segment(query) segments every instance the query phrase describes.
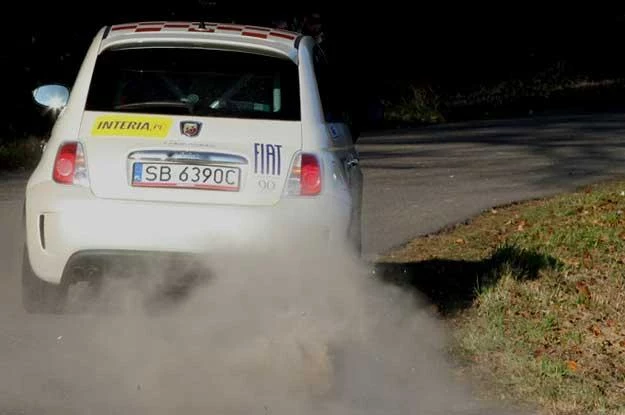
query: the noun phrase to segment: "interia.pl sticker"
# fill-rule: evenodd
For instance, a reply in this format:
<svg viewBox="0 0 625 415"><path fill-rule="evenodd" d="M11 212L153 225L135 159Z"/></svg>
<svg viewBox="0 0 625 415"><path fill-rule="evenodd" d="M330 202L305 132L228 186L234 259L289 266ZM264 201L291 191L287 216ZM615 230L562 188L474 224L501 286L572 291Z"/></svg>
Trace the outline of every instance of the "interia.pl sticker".
<svg viewBox="0 0 625 415"><path fill-rule="evenodd" d="M172 119L167 117L153 117L125 115L104 115L97 118L94 123L91 133L94 136L115 136L136 137L165 138L169 133L172 123Z"/></svg>

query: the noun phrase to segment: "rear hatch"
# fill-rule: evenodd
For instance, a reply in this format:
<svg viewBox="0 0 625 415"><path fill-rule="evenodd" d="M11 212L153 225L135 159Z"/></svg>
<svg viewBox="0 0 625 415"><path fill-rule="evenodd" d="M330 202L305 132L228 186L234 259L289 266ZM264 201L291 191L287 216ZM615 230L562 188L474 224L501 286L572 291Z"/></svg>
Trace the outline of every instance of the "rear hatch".
<svg viewBox="0 0 625 415"><path fill-rule="evenodd" d="M92 191L97 197L109 199L247 205L270 205L278 202L288 176L291 161L302 145L297 68L292 61L275 57L232 51L174 48L142 48L105 51L99 56L79 134L79 140L84 148Z"/></svg>
<svg viewBox="0 0 625 415"><path fill-rule="evenodd" d="M81 129L80 139L85 150L92 192L99 198L157 201L236 204L241 205L269 205L278 202L287 178L292 157L301 148L301 129L298 122L285 122L215 118L180 117L152 115L107 114L91 112L85 114ZM183 135L185 130L199 130L198 136L190 137ZM151 136L135 136L134 134L148 134Z"/></svg>

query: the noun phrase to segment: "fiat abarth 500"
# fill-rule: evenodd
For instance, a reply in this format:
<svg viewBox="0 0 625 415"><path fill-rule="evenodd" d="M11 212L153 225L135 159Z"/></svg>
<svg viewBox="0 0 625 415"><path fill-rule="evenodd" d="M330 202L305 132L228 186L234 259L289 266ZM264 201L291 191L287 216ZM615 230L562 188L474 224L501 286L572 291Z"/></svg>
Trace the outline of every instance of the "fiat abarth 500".
<svg viewBox="0 0 625 415"><path fill-rule="evenodd" d="M102 27L90 45L71 89L59 84L41 85L33 91L34 101L57 115L40 161L27 183L24 208L25 238L22 277L22 300L27 312L53 312L61 309L69 286L85 277L84 265L143 255L232 253L241 254L269 249L275 240L303 240L328 249L343 246L360 253L362 178L356 147L357 130L336 74L314 38L289 31L262 27L198 22L142 22Z"/></svg>

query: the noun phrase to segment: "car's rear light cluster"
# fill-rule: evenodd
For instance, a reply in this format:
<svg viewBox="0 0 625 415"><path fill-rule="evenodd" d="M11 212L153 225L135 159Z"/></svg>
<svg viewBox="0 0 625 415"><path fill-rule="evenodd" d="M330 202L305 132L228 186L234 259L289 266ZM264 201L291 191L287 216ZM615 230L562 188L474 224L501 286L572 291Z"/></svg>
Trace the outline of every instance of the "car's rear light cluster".
<svg viewBox="0 0 625 415"><path fill-rule="evenodd" d="M318 158L313 154L300 153L296 157L293 163L289 177L288 177L286 190L288 195L295 196L313 196L318 195L321 191L322 186L321 167Z"/></svg>
<svg viewBox="0 0 625 415"><path fill-rule="evenodd" d="M63 184L69 184L87 186L89 185L88 173L83 149L81 144L77 142L69 142L62 145L59 149L54 163L53 178L56 182Z"/></svg>

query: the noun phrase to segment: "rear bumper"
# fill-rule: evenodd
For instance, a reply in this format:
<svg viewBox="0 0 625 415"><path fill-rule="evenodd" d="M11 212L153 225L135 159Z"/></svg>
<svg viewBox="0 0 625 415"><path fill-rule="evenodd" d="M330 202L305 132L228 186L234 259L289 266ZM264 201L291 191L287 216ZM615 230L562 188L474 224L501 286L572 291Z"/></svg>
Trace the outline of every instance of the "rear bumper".
<svg viewBox="0 0 625 415"><path fill-rule="evenodd" d="M332 249L344 243L350 216L351 208L343 201L327 196L308 199L284 199L272 207L250 207L148 202L98 199L86 188L59 185L54 183L43 183L28 189L26 197L26 233L29 256L33 270L41 279L54 283L60 282L71 258L97 252L122 253L129 255L148 253L160 255L166 253L190 254L196 256L222 255L229 257L250 254L274 253L294 249Z"/></svg>

